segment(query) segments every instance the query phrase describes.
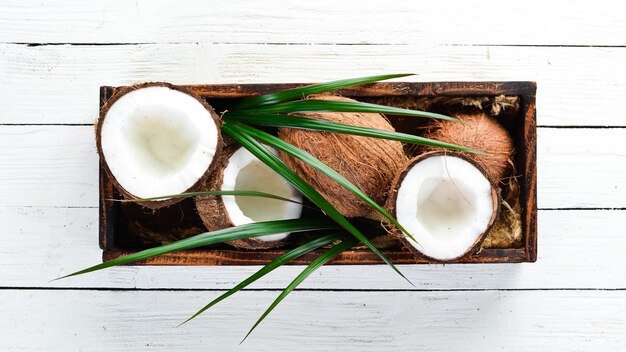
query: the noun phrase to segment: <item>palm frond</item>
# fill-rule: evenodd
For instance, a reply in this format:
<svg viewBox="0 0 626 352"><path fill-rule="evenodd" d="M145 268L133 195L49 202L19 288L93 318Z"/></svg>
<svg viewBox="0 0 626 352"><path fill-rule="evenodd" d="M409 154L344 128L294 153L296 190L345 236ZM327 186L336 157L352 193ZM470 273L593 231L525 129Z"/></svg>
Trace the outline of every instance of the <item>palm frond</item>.
<svg viewBox="0 0 626 352"><path fill-rule="evenodd" d="M310 112L352 112L375 113L400 115L447 120L461 122L460 120L452 117L440 114L375 104L358 102L320 100L299 100L260 106L241 110L238 112L261 113L287 113Z"/></svg>
<svg viewBox="0 0 626 352"><path fill-rule="evenodd" d="M241 342L243 342L252 332L267 316L278 304L302 282L316 270L341 253L349 249L358 243L353 237L348 239L344 240L324 253L305 268L281 293L256 322L249 331Z"/></svg>
<svg viewBox="0 0 626 352"><path fill-rule="evenodd" d="M280 175L314 203L328 216L334 220L343 228L366 245L398 274L410 283L410 282L381 251L374 246L355 226L342 215L322 196L310 185L301 178L292 170L285 165L281 160L253 138L246 133L242 131L240 127L231 123L224 123L222 126L222 131L229 135L247 149L255 156Z"/></svg>
<svg viewBox="0 0 626 352"><path fill-rule="evenodd" d="M263 95L250 97L242 99L239 103L232 108L231 111L239 110L252 107L278 103L291 100L300 99L312 94L317 94L347 87L396 78L405 77L413 74L390 74L388 75L379 75L340 80L306 86Z"/></svg>
<svg viewBox="0 0 626 352"><path fill-rule="evenodd" d="M321 131L363 136L383 139L394 140L406 143L425 145L479 154L486 154L486 153L469 148L422 137L404 133L397 132L344 124L320 119L281 114L251 113L245 113L242 112L226 114L225 120L233 120L258 126L277 127L282 127Z"/></svg>
<svg viewBox="0 0 626 352"><path fill-rule="evenodd" d="M394 224L410 238L417 242L409 232L392 216L381 206L373 200L359 188L350 181L333 169L309 153L288 143L277 137L265 132L249 126L240 123L232 122L243 132L267 145L271 146L301 160L329 177L343 187L361 199Z"/></svg>
<svg viewBox="0 0 626 352"><path fill-rule="evenodd" d="M126 203L129 202L137 202L158 200L174 198L184 198L202 196L220 195L231 196L259 197L272 199L299 204L303 204L302 202L268 193L256 191L242 191L226 190L224 191L209 191L189 192L177 194L145 198L127 199L112 199L111 201Z"/></svg>
<svg viewBox="0 0 626 352"><path fill-rule="evenodd" d="M347 234L343 231L337 231L312 240L288 252L283 254L264 266L255 273L231 289L216 298L182 323L179 326L184 324L195 318L218 303L246 287L277 268L303 255L347 236Z"/></svg>
<svg viewBox="0 0 626 352"><path fill-rule="evenodd" d="M334 229L338 228L337 224L327 218L314 218L312 219L302 219L280 220L252 223L210 232L204 233L158 247L148 249L93 266L55 279L56 280L87 273L115 266L143 260L160 255L172 252L215 244L239 239L257 237L272 234L287 232L292 233L325 229Z"/></svg>

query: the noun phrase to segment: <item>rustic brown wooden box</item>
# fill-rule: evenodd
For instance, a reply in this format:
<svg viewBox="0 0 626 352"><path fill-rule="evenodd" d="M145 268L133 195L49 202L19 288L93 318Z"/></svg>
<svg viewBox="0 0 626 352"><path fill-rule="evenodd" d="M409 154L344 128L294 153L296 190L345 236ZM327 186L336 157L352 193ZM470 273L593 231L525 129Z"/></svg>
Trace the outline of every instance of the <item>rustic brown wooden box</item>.
<svg viewBox="0 0 626 352"><path fill-rule="evenodd" d="M463 259L458 263L502 263L535 262L537 255L536 154L536 125L535 102L536 84L532 82L445 82L423 83L394 83L377 83L339 91L339 94L367 101L380 98L435 97L491 97L502 95L519 97L520 109L515 117L513 126L508 127L515 141L517 174L520 175L523 239L521 248L485 249L474 255ZM264 264L285 252L285 250L268 250L244 251L225 246L203 249L174 253L150 259L140 264L157 265L255 265ZM103 250L103 260L109 260L132 252L138 249L121 244L120 237L129 234L128 229L120 230L124 225L120 218L119 203L108 200L120 198L102 167L100 173L99 222L100 246ZM208 100L215 108L231 100L252 95L268 93L299 86L304 84L255 84L243 85L230 84L226 85L193 85L185 87ZM346 251L330 264L382 264L381 260L368 249ZM394 263L400 264L429 263L422 260L416 260L409 252L399 249L383 251ZM100 88L100 103L101 107L119 88L106 86ZM293 264L307 264L320 253L313 252L290 263Z"/></svg>

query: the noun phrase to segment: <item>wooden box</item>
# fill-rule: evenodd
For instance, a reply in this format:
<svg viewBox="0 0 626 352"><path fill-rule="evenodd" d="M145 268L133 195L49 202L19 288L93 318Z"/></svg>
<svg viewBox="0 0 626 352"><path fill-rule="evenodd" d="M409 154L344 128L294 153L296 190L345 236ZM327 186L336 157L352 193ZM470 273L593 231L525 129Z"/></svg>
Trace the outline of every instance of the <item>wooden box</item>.
<svg viewBox="0 0 626 352"><path fill-rule="evenodd" d="M407 99L436 99L493 98L500 96L514 97L519 102L519 106L507 127L514 140L516 151L515 162L521 190L522 245L518 248L483 249L477 254L461 259L458 263L501 263L534 262L537 257L536 151L536 126L535 103L536 84L532 82L458 82L402 83L395 82L369 84L355 88L340 90L339 94L360 100L378 102L383 99L388 106ZM120 198L102 167L100 167L99 240L105 261L127 254L142 248L131 240L136 234L136 228L129 225L128 215L121 216L120 203L109 200ZM263 250L251 251L239 250L223 245L203 249L189 250L153 258L140 263L151 265L255 265L264 264L285 252L285 250ZM185 87L206 99L219 112L234 99L296 87L303 84L254 84L244 85L228 84L224 85L193 85ZM329 264L382 264L381 260L368 249L358 249L344 252ZM384 251L385 255L397 264L420 264L429 262L415 259L408 251L398 248ZM100 89L100 107L115 93L117 88L106 86ZM307 264L320 253L312 252L293 261L289 264ZM149 212L137 215L137 221L151 221ZM186 209L181 208L179 216L193 208ZM196 229L197 224L189 224L190 228Z"/></svg>

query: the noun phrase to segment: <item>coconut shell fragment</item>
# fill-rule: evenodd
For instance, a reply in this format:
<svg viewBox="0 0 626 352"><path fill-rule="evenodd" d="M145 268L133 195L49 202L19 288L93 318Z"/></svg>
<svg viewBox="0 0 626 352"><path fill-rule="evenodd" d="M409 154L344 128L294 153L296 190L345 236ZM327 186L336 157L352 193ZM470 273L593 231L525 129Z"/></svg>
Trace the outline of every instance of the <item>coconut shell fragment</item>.
<svg viewBox="0 0 626 352"><path fill-rule="evenodd" d="M408 160L403 150L402 142L345 134L322 132L291 128L280 128L278 135L283 140L311 154L349 180L379 204L383 204L386 199L389 187L394 176ZM284 153L280 153L284 162L323 196L345 217L368 217L372 212L371 207L349 191L316 169L301 161ZM350 125L366 127L390 131L395 131L384 115L373 113L325 113L311 112L297 114L304 117L315 118ZM340 101L356 101L345 97L323 95L310 96L309 99Z"/></svg>

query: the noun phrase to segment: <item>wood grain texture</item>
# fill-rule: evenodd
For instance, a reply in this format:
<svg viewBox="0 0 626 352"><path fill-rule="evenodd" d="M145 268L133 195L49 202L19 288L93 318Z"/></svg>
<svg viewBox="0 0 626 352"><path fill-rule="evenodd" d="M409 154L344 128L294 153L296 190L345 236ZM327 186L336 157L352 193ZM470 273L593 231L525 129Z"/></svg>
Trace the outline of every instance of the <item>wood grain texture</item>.
<svg viewBox="0 0 626 352"><path fill-rule="evenodd" d="M517 166L518 171L524 175L520 178L522 197L524 200L524 206L522 210L522 215L524 231L524 247L526 256L525 260L531 262L535 262L537 258L537 244L538 240L536 211L537 207L537 133L536 110L536 103L535 94L520 97L521 99L522 111L524 111L524 123L521 135L524 142L517 144L521 144L525 147L516 151L522 167Z"/></svg>
<svg viewBox="0 0 626 352"><path fill-rule="evenodd" d="M421 292L293 292L242 345L237 345L247 330L279 292L247 292L236 294L197 319L179 328L173 327L220 293L217 292L119 292L97 291L31 291L27 293L11 290L0 292L0 310L3 314L0 324L0 349L36 351L139 351L203 351L215 349L221 351L266 351L289 350L324 351L380 351L383 345L385 351L452 351L465 344L478 351L542 351L547 349L562 351L623 351L626 347L626 291L545 291ZM33 338L33 331L37 331L37 338Z"/></svg>
<svg viewBox="0 0 626 352"><path fill-rule="evenodd" d="M626 257L622 256L626 248L626 211L539 211L540 249L537 262L532 264L508 264L401 266L402 270L417 287L412 288L384 265L364 266L327 266L322 268L303 283L302 287L321 289L420 289L497 289L626 288ZM49 283L51 279L101 262L101 251L97 243L97 208L0 207L0 233L2 240L0 259L1 287L67 287L228 289L256 271L259 267L175 267L169 266L119 267L73 278ZM302 266L288 266L280 269L254 284L253 288L282 288L302 270ZM581 260L581 254L585 252L585 260Z"/></svg>
<svg viewBox="0 0 626 352"><path fill-rule="evenodd" d="M3 2L0 8L0 42L53 43L141 43L152 42L222 43L385 44L424 43L461 44L536 45L626 45L626 33L621 2L614 0L589 3L582 0L569 1L565 7L562 3L537 0L514 3L504 3L495 0L479 1L451 1L430 3L398 1L345 1L321 0L309 3L293 0L264 2L262 6L252 6L244 0L223 2L195 0L186 2L184 6L168 2L143 0L130 2L122 0L100 0L77 4L69 0L54 1L15 0Z"/></svg>
<svg viewBox="0 0 626 352"><path fill-rule="evenodd" d="M264 265L275 259L286 252L286 250L261 250L254 252L227 249L229 250L195 250L163 255L139 262L140 265L200 265L204 266L227 265ZM448 264L464 263L469 264L502 263L519 263L527 261L528 255L524 249L510 248L503 249L484 249L478 253ZM329 261L327 265L368 265L385 264L380 257L368 250L352 250L343 252L334 259ZM421 258L417 259L409 252L397 250L383 250L383 254L395 264L433 264L432 260ZM103 261L108 261L137 252L127 249L112 249L103 251ZM308 253L287 264L289 265L302 265L309 264L324 252L320 250Z"/></svg>
<svg viewBox="0 0 626 352"><path fill-rule="evenodd" d="M29 47L25 45L0 44L0 84L12 89L0 89L0 123L49 123L54 124L93 123L98 115L98 88L102 85L118 86L146 81L169 81L176 84L313 82L394 72L413 72L418 75L403 80L424 81L538 81L538 125L626 126L626 105L621 102L626 93L626 70L620 69L626 60L626 48L562 47L494 47L421 45L398 46L356 45L345 46L297 45L156 44L152 45L86 46L45 46Z"/></svg>
<svg viewBox="0 0 626 352"><path fill-rule="evenodd" d="M92 126L0 126L0 201L0 206L23 206L98 207L98 163ZM626 129L576 129L538 128L538 204L539 208L626 208L626 162Z"/></svg>

